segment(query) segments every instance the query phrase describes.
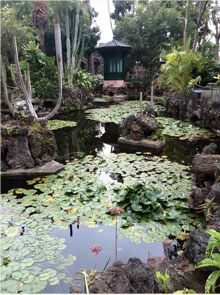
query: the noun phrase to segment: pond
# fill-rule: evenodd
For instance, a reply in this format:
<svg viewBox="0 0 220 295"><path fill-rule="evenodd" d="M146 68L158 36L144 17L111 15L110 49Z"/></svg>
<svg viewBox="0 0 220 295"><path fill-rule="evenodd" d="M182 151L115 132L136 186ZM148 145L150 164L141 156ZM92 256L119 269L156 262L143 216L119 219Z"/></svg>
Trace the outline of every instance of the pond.
<svg viewBox="0 0 220 295"><path fill-rule="evenodd" d="M4 292L49 293L68 293L71 282L76 272L83 268L90 269L94 268L94 256L91 252L91 246L100 245L102 249L98 256L97 269L102 271L108 261L108 267L115 261L115 226L116 218L109 213L110 208L117 205L124 208L125 212L117 219L119 229L118 248L118 259L126 263L130 257L139 257L144 263L149 256L164 256L163 241L167 238L181 238L183 232L191 230L203 222L202 217L188 210L187 199L187 193L191 184L190 166L193 156L203 148L207 141L201 142L197 145L166 134L166 146L160 154L154 155L147 151L138 151L119 146L117 142L119 135L119 126L113 122L105 123L89 119L82 113L75 113L67 117L61 116L56 119L77 121L77 126L59 129L54 131L58 149L56 160L65 164L65 169L57 175L26 181L2 182L2 219L2 262L3 266L2 275L2 288Z"/></svg>

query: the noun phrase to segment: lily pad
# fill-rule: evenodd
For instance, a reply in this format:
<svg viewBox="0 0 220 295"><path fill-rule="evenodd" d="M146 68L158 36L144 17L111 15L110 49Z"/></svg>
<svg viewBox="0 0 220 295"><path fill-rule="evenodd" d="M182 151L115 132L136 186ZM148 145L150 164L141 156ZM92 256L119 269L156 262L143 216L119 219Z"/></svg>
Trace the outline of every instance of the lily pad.
<svg viewBox="0 0 220 295"><path fill-rule="evenodd" d="M87 119L88 118L92 120L99 121L105 123L112 122L117 124L121 124L123 120L124 119L130 115L136 115L138 111L139 113L140 111L140 107L138 99L133 101L125 101L115 105L110 106L109 108L105 108L91 109L86 111L87 115ZM155 105L155 111L159 114L165 110L164 106L159 105ZM143 101L143 108L145 108L151 104L147 101Z"/></svg>

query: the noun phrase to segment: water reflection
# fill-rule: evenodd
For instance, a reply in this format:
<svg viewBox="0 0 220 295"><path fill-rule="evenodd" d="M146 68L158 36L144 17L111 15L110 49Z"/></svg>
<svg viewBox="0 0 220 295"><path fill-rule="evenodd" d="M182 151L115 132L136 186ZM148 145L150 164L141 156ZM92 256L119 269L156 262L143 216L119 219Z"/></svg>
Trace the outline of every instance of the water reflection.
<svg viewBox="0 0 220 295"><path fill-rule="evenodd" d="M66 257L70 254L75 255L77 258L73 265L67 268L74 278L76 272L83 268L90 269L90 270L94 268L94 257L90 250L93 245L100 245L102 249L97 258L97 269L101 271L105 268L108 262L108 267L114 263L115 253L114 254L115 246L114 242L115 226L105 226L99 223L97 228L88 228L87 226L81 225L77 228L77 224L72 224L67 230L55 229L51 235L65 238L67 247L63 250L62 254ZM164 256L164 251L162 243L156 242L148 244L143 242L139 244L130 241L130 239L124 237L118 240L118 260L127 263L130 257L138 257L144 264L150 256ZM69 293L70 284L64 285L64 291L60 284L55 286L48 286L40 293Z"/></svg>
<svg viewBox="0 0 220 295"><path fill-rule="evenodd" d="M112 123L103 123L85 119L84 115L82 114L76 118L64 118L67 120L78 120L78 125L74 128L65 128L57 130L54 132L57 143L58 149L57 153L58 155L56 160L60 162L64 162L71 159L71 157L75 157L77 152L82 152L86 155L96 155L100 152L107 154L114 152L115 153L125 152L128 153L133 153L141 150L137 148L118 145L119 129L119 125ZM209 143L209 141L205 141L196 143L191 143L166 136L166 144L164 150L157 155L166 155L170 161L174 161L180 163L190 165L195 154L202 151L203 147ZM151 150L142 149L141 151L146 152Z"/></svg>

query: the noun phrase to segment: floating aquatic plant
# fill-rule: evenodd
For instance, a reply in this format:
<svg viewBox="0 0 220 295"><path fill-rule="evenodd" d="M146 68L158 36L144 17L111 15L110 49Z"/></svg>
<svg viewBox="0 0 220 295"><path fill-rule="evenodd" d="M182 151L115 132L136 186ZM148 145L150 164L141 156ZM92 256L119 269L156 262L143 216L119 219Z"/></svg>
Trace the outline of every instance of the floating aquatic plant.
<svg viewBox="0 0 220 295"><path fill-rule="evenodd" d="M135 100L136 101L127 101L119 103L120 104L113 105L108 108L101 108L88 110L85 112L89 115L86 116L90 119L98 121L105 123L109 122L113 122L117 124L121 124L124 119L131 115L136 115L140 110L139 101ZM192 123L186 122L172 118L161 117L157 117L161 131L162 131L162 135L166 135L170 136L177 137L183 140L199 134L208 137L215 135L213 133L206 129L196 126ZM164 107L160 105L155 105L154 107L159 116L161 113L165 111ZM143 108L146 108L149 104L149 102L143 101Z"/></svg>
<svg viewBox="0 0 220 295"><path fill-rule="evenodd" d="M18 292L35 293L44 289L47 283L54 285L66 278L65 267L74 262L75 256L64 258L61 252L66 246L65 240L50 235L55 228L66 228L75 221L90 227L96 227L97 223L101 222L106 225L115 225L115 217L109 214L109 204L113 207L118 206L119 199L126 194L127 188L134 186L137 182L153 189L163 191L163 197L167 198L166 215L173 217L166 220L158 220L142 217L140 218L127 211L121 215L128 214L126 219L120 218L118 225L122 236L126 236L136 243L143 241L147 242L162 241L169 235L180 237L184 229L190 231L202 222L196 215L188 210L187 199L187 192L191 185L191 177L189 173L189 167L176 163L172 163L166 159L147 154L125 154L127 153L105 155L101 153L96 157L90 155L67 163L64 170L58 174L27 181L35 188L27 189L13 189L2 195L1 206L2 206L1 223L2 248L1 261L3 269L2 284L2 291L7 292L14 291ZM110 175L115 173L120 174L123 182L112 181L108 182L103 182L101 175L106 174ZM44 261L57 265L55 271L45 269L37 264Z"/></svg>
<svg viewBox="0 0 220 295"><path fill-rule="evenodd" d="M195 135L202 135L207 137L208 138L212 136L214 136L214 134L208 130L207 129L196 126L193 124L188 122L184 122L173 118L157 117L157 122L158 120L163 135L174 136L172 137L177 137L182 140L189 139L189 138L194 136Z"/></svg>
<svg viewBox="0 0 220 295"><path fill-rule="evenodd" d="M55 120L49 120L47 125L50 130L55 130L67 127L74 127L78 124L76 122L72 121Z"/></svg>
<svg viewBox="0 0 220 295"><path fill-rule="evenodd" d="M138 99L133 101L125 101L111 106L107 108L90 109L85 112L89 115L87 115L88 118L94 120L99 121L105 123L112 122L117 124L121 124L123 120L124 119L128 117L130 115L136 115L138 111L139 113L140 111L140 107ZM155 105L155 111L159 114L165 110L164 106L159 105ZM145 108L149 105L150 105L148 101L143 101L143 108Z"/></svg>

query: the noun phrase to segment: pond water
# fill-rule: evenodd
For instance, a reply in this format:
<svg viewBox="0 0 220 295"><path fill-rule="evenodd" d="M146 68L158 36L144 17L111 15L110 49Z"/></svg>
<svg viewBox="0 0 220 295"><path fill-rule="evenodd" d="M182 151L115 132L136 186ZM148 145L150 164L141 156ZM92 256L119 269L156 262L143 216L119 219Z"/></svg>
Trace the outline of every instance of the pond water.
<svg viewBox="0 0 220 295"><path fill-rule="evenodd" d="M97 266L98 270L103 270L107 262L109 261L108 267L114 262L115 241L114 237L115 231L115 226L110 226L99 221L96 214L91 222L96 223L94 228L87 222L78 226L74 223L69 226L71 218L67 220L62 230L53 224L59 221L59 210L63 210L69 214L68 203L66 208L56 209L55 215L47 220L47 224L42 223L45 229L45 241L48 239L47 234L60 239L64 238L66 247L61 245L62 254L65 258L70 254L76 256L76 260L72 265L68 266L68 270L73 277L75 272L83 268L90 269L94 268L94 254L91 253L91 247L95 245L100 245L102 249L98 256ZM86 119L84 114L80 113L75 113L67 117L61 116L57 119L65 119L77 121L78 125L72 128L65 128L54 131L57 144L57 155L56 160L62 163L71 163L75 157L82 158L87 155L99 155L102 153L105 157L114 154L121 156L128 154L136 155L132 161L137 161L138 171L144 175L141 166L137 159L146 152L135 154L136 150L119 146L117 142L119 135L119 126L114 123L103 123ZM148 257L153 256L164 256L163 244L160 242L147 243L142 240L137 240L135 233L136 229L130 230L125 228L122 235L118 241L118 259L126 263L130 257L138 257L145 263ZM165 160L168 165L174 165L178 171L178 164L190 165L193 157L196 153L201 151L203 147L208 142L199 143L199 145L190 145L183 141L166 136L166 145L163 151L153 161L160 163L160 158ZM127 181L127 174L121 175L114 168L110 167L103 168L103 160L99 160L98 164L99 166L94 168L92 164L87 165L92 174L97 169L98 181L108 184ZM35 192L30 192L30 198L34 199L33 211L30 204L25 206L29 209L28 215L24 215L24 219L33 214L32 217L37 213L42 214L43 218L48 219L49 213L41 213L47 210L48 204L44 205L44 191L36 193L42 196L42 203L38 204L34 196ZM55 284L52 279L52 284L48 284L39 292L44 293L69 293L70 282ZM33 185L28 186L24 180L14 180L13 182L2 181L2 190L3 193L13 188L33 188ZM53 194L58 195L63 188L57 179L57 186L50 192L50 181L48 184L46 197L52 198L50 201L54 201ZM41 269L55 267L47 262L40 260ZM30 233L33 228L37 228L34 233L38 238L38 229L37 224L30 223ZM86 212L92 211L102 201L98 200L93 207L88 207ZM76 170L72 170L73 178L80 177L80 172ZM20 231L21 243L23 243L22 238L29 234ZM140 236L147 235L146 231L140 228ZM18 216L22 216L22 208L18 209L19 213ZM182 185L188 187L191 180ZM161 170L162 182L164 181L163 170ZM13 218L9 220L6 215L6 222L10 223ZM20 205L15 199L15 203L22 207L22 201ZM41 184L36 188L41 190ZM8 237L18 237L13 234ZM36 246L31 251L36 252ZM169 170L175 174L175 170ZM27 195L26 202L28 202L28 192ZM62 182L67 183L68 179ZM76 165L81 166L76 161ZM155 164L153 169L158 166ZM161 231L158 227L157 232ZM35 256L40 253L34 253ZM64 177L65 173L61 175ZM87 203L83 201L82 204ZM118 162L120 166L120 160Z"/></svg>
<svg viewBox="0 0 220 295"><path fill-rule="evenodd" d="M69 272L75 277L74 273L82 269L94 269L94 254L91 253L91 247L95 245L100 245L101 249L97 259L97 270L103 270L108 262L108 266L112 265L115 259L115 242L114 238L115 232L115 227L111 226L105 226L100 224L95 228L88 228L87 226L81 225L77 228L77 224L73 224L71 229L62 230L60 229L55 229L52 233L53 236L57 236L66 239L65 243L68 247L63 250L63 255L67 257L70 253L77 257L76 261L72 265L68 267ZM130 239L124 237L118 240L118 260L127 263L128 259L135 256L145 263L149 257L156 256L164 256L164 252L162 243L156 242L148 244L143 242L139 244L130 241ZM60 284L55 286L47 286L41 293L69 293L70 284L62 285Z"/></svg>

